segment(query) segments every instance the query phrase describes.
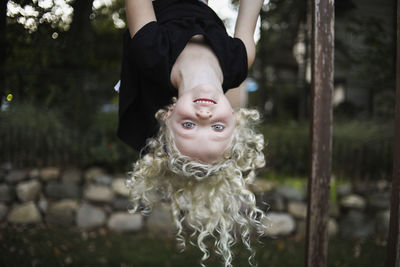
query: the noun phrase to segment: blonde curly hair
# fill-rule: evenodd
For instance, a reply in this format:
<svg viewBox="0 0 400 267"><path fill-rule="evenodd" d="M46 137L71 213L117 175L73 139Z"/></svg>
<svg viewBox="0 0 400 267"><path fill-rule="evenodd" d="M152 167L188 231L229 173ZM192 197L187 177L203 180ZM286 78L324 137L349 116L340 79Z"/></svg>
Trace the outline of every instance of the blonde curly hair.
<svg viewBox="0 0 400 267"><path fill-rule="evenodd" d="M156 115L161 127L156 137L148 140L145 153L135 164L126 185L130 190L130 197L132 205L129 211L133 213L140 210L144 214L148 214L151 210L153 204L159 200L153 196L158 195L170 201L173 220L177 228L177 241L183 250L185 246L184 228L191 232L190 237L193 238L197 236L197 245L203 253L201 261L202 266L210 254L205 243L206 239L213 238L216 253L222 256L225 266L232 266L232 255L231 246L236 242L238 232L244 245L250 252L249 263L254 266L253 259L255 253L250 246L250 234L254 228L262 235L264 226L261 221L265 215L263 211L256 207L254 194L246 188L246 185L252 183L255 177L255 170L264 166L265 162L263 151L264 141L262 134L257 134L254 129L255 124L259 121L260 115L256 110L242 109L235 112L235 127L231 144L225 152L222 160L214 164L204 164L183 155L177 150L167 123L164 118L168 108L159 110Z"/></svg>

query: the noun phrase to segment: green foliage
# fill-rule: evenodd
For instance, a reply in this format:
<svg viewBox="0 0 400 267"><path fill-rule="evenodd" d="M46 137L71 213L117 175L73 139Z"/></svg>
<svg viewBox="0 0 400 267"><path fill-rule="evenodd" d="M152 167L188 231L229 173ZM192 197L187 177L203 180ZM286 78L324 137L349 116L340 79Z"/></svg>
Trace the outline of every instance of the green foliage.
<svg viewBox="0 0 400 267"><path fill-rule="evenodd" d="M72 127L57 111L41 108L36 108L31 105L26 105L12 105L11 109L0 113L0 142L2 149L0 153L0 161L12 161L15 165L24 166L29 166L72 163L81 166L100 164L112 170L129 170L131 164L139 155L116 137L117 121L117 112L98 112L93 115L93 120L89 121L84 130L77 127ZM332 170L338 177L386 178L391 176L393 129L391 124L372 122L352 122L336 122L333 127L333 147ZM264 124L260 127L267 143L266 150L267 167L276 173L280 173L307 177L309 168L309 123L298 123L292 122L286 125L280 124Z"/></svg>
<svg viewBox="0 0 400 267"><path fill-rule="evenodd" d="M301 192L305 195L307 195L308 178L309 177L305 175L301 176L292 175L288 176L288 175L281 172L277 172L277 170L271 170L261 173L258 177L258 179L265 179L274 186L281 185L286 185L290 187L295 188ZM352 182L347 179L337 179L334 175L330 182L330 203L334 205L337 201L337 186L345 184L349 184Z"/></svg>
<svg viewBox="0 0 400 267"><path fill-rule="evenodd" d="M286 125L274 124L266 124L262 125L261 130L266 141L266 153L267 167L282 173L297 175L302 175L307 174L308 166L309 150L308 145L309 141L308 134L308 129L305 124L298 124L293 122Z"/></svg>
<svg viewBox="0 0 400 267"><path fill-rule="evenodd" d="M138 155L134 150L123 143L116 137L117 123L117 112L99 112L90 128L86 138L91 145L88 148L88 152L85 159L86 164L92 165L95 164L101 164L115 171L128 170L130 169L131 165Z"/></svg>
<svg viewBox="0 0 400 267"><path fill-rule="evenodd" d="M365 12L366 7L358 7L346 15L339 19L340 23L336 26L335 47L335 68L338 70L336 75L339 79L344 80L349 88L347 88L348 94L364 95L364 100L358 101L353 97L353 101L361 106L351 110L364 116L366 115L370 118L388 120L394 118L394 98L396 74L396 63L395 59L396 35L394 24L390 21L396 19L396 16L391 9L395 1L389 0L384 0L380 5L379 12L373 13ZM369 8L373 8L374 3L364 3Z"/></svg>
<svg viewBox="0 0 400 267"><path fill-rule="evenodd" d="M392 151L393 137L393 126L388 123L380 123L373 121L364 122L354 121L348 122L336 122L333 126L333 137L332 172L340 177L357 178L371 178L375 179L382 178L391 178ZM266 149L267 167L277 172L293 175L307 175L309 171L310 150L309 145L309 124L292 122L287 125L279 124L268 124L262 125L261 129L264 134L267 145Z"/></svg>
<svg viewBox="0 0 400 267"><path fill-rule="evenodd" d="M354 36L355 45L348 45L347 48L348 52L346 56L345 62L339 61L341 67L349 65L349 61L354 64L357 64L357 76L362 79L374 83L381 82L379 83L387 84L393 82L394 74L394 65L395 61L393 57L394 53L394 48L393 41L390 30L385 27L385 18L371 17L360 17L360 15L355 14L355 16L349 18L345 30L349 36Z"/></svg>
<svg viewBox="0 0 400 267"><path fill-rule="evenodd" d="M32 167L55 164L72 164L84 167L90 165L100 164L112 171L125 171L130 169L130 165L137 157L137 153L117 139L116 135L117 123L117 112L112 112L106 113L100 112L95 115L93 121L86 125L87 129L83 132L78 128L72 128L62 118L59 112L52 110L35 108L34 106L27 104L23 105L14 105L8 110L0 113L0 144L2 148L0 151L0 162L11 161L15 166Z"/></svg>
<svg viewBox="0 0 400 267"><path fill-rule="evenodd" d="M299 99L300 93L306 99L306 92L301 91L297 78L297 73L298 65L293 54L293 47L298 37L301 26L306 20L306 1L282 0L271 0L264 5L260 14L261 20L260 39L257 45L257 55L255 63L250 74L257 80L260 89L249 96L249 102L251 106L257 106L260 111L264 111L266 101L273 101L273 106L272 113L268 114L271 118L278 119L298 119L298 109L303 109Z"/></svg>
<svg viewBox="0 0 400 267"><path fill-rule="evenodd" d="M7 25L6 38L8 43L6 63L1 62L4 66L6 77L2 94L13 93L15 103L26 103L52 110L57 109L70 128L77 128L83 133L93 119L94 115L102 104L108 103L115 94L113 87L119 78L120 64L122 49L121 40L122 30L116 28L111 18L115 12L122 14L123 1L116 1L110 6L92 10L92 1L74 1L70 3L72 7L77 9L68 25L64 25L59 16L48 16L50 21L41 18L48 12L56 12L51 8L41 8L36 1L23 3L30 5L32 9L38 11L38 15L34 19L36 27L27 30L18 20L24 16L20 14L7 18ZM61 4L53 2L53 7ZM96 19L97 13L102 13Z"/></svg>
<svg viewBox="0 0 400 267"><path fill-rule="evenodd" d="M117 121L117 112L97 112L86 126L86 130L71 127L58 112L49 109L37 108L27 105L13 105L10 110L0 112L0 142L2 149L0 153L0 161L12 161L15 165L24 166L30 166L56 164L75 164L82 166L100 164L112 170L129 170L131 164L139 155L116 137ZM333 127L333 146L332 171L340 178L389 178L391 174L393 134L393 125L374 122L352 122L336 122ZM261 130L264 134L267 145L266 150L267 168L277 173L299 176L307 176L309 168L309 125L305 123L297 123L293 122L286 125L280 124L261 124Z"/></svg>
<svg viewBox="0 0 400 267"><path fill-rule="evenodd" d="M0 155L1 161L11 161L23 166L42 165L45 160L49 165L63 160L67 151L72 156L76 151L76 147L71 146L71 131L62 124L57 113L48 110L35 108L30 105L22 105L20 106L15 106L8 110L0 113L0 142L1 146Z"/></svg>
<svg viewBox="0 0 400 267"><path fill-rule="evenodd" d="M363 116L372 119L383 119L387 120L393 118L394 105L393 96L395 85L395 54L396 40L395 24L396 16L394 11L395 0L384 0L379 3L371 1L364 2L356 1L336 1L335 8L335 81L344 85L346 102L338 108L340 114L351 118ZM307 1L281 0L271 0L265 4L261 13L261 31L260 38L257 48L257 56L251 74L259 84L260 89L249 97L249 103L256 106L262 111L267 100L273 102L273 110L267 114L269 118L276 120L304 120L309 113L310 93L310 83L306 77L307 64L303 65L298 62L311 60L310 48L311 40L311 34L307 29L307 11L311 17L311 10L307 10ZM295 47L298 42L303 43L309 49L294 56Z"/></svg>

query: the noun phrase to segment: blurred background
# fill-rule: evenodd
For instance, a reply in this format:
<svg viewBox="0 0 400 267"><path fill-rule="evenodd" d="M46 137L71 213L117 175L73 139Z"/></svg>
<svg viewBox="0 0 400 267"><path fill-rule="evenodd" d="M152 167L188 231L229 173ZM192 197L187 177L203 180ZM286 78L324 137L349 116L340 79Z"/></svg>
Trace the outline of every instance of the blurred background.
<svg viewBox="0 0 400 267"><path fill-rule="evenodd" d="M118 95L113 88L119 79L122 50L122 34L126 27L123 0L25 0L15 1L7 0L0 3L0 196L1 241L4 253L2 266L43 266L45 257L52 265L169 266L187 266L188 262L198 263L200 255L195 249L184 254L178 254L174 241L168 234L171 230L162 228L168 219L166 206L159 206L150 218L137 217L121 218L127 203L127 194L123 188L123 180L138 154L116 138ZM389 215L395 97L396 0L335 0L335 49L333 149L331 191L331 236L328 266L383 266ZM267 142L266 150L267 166L260 173L254 191L259 203L269 202L271 215L288 228L270 234L281 238L266 240L265 244L256 247L260 266L302 266L304 261L304 246L306 187L309 164L310 70L310 33L307 26L310 20L306 0L265 0L255 38L257 42L257 58L245 84L249 107L257 108L264 116L260 128ZM228 32L232 32L238 1L209 0L209 4L226 23ZM238 246L236 266L247 266L246 255ZM218 257L212 258L206 263L211 266L221 266ZM136 226L126 227L126 220L137 222ZM152 250L161 256L153 257ZM121 220L119 228L115 224Z"/></svg>

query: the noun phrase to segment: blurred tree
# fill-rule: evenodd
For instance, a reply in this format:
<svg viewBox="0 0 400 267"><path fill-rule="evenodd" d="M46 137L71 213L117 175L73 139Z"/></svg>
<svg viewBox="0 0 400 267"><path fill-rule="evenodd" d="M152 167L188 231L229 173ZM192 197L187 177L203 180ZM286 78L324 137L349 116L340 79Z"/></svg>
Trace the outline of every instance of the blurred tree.
<svg viewBox="0 0 400 267"><path fill-rule="evenodd" d="M85 131L93 116L102 104L109 102L114 95L113 86L118 81L121 50L121 29L125 24L121 18L123 11L123 0L108 2L91 0L87 1L21 1L17 3L10 0L9 5L7 24L8 29L7 39L11 44L6 62L7 80L6 85L7 91L16 95L15 100L19 102L27 101L51 110L55 109L60 110L70 125Z"/></svg>
<svg viewBox="0 0 400 267"><path fill-rule="evenodd" d="M310 63L310 54L309 41L311 37L310 28L311 19L309 11L307 15L307 0L270 0L264 4L261 14L261 37L259 42L256 61L251 73L258 81L260 85L260 90L250 94L250 104L257 106L260 111L267 111L272 107L272 112L268 114L267 118L281 120L301 120L307 117L309 108L309 79L307 71ZM345 0L335 0L336 33L346 31L350 34L341 34L335 35L335 79L353 82L345 89L354 92L361 89L369 95L368 108L370 115L374 115L374 109L378 104L379 114L383 113L382 105L390 105L392 110L393 102L381 104L392 99L383 92L384 97L378 96L382 91L387 90L393 91L394 73L394 51L395 40L393 32L388 25L387 20L393 20L396 16L387 12L395 4L395 0L385 0L379 7L379 15L371 14L370 10L378 5L376 1ZM361 82L366 85L361 88L354 88L354 82ZM345 78L336 76L336 71L346 74ZM357 40L356 44L351 40ZM346 99L350 102L354 99Z"/></svg>
<svg viewBox="0 0 400 267"><path fill-rule="evenodd" d="M7 0L0 1L0 108L1 108L5 94L5 74L6 54L7 47L6 38L6 26L7 26L6 22L7 6L7 2Z"/></svg>
<svg viewBox="0 0 400 267"><path fill-rule="evenodd" d="M90 70L90 58L93 57L93 46L96 42L93 39L93 31L90 18L93 4L93 0L85 1L73 1L72 6L74 11L73 18L70 29L67 34L64 46L65 51L68 56L63 58L62 64L68 73L73 73L73 76L64 93L63 97L69 104L64 111L64 113L72 125L77 125L79 129L87 129L85 126L89 125L97 108L95 95L96 87L92 73Z"/></svg>
<svg viewBox="0 0 400 267"><path fill-rule="evenodd" d="M351 7L337 15L338 26L336 27L335 48L336 46L335 66L338 71L337 76L347 84L347 103L351 102L357 109L357 114L369 118L394 118L394 112L395 66L396 26L396 1L392 0L385 0L378 3L377 1L367 1L353 0Z"/></svg>
<svg viewBox="0 0 400 267"><path fill-rule="evenodd" d="M260 111L264 111L267 100L272 101L273 105L272 116L278 118L289 118L296 119L299 101L298 100L299 96L304 97L304 92L296 89L297 74L298 66L292 51L298 37L302 24L305 24L306 18L306 1L284 0L270 0L263 8L261 12L261 33L258 45L257 57L253 72L254 77L258 79L260 84L260 89L257 93L257 103L252 103L257 105Z"/></svg>
<svg viewBox="0 0 400 267"><path fill-rule="evenodd" d="M346 29L348 32L358 37L360 41L360 45L347 45L349 55L343 65L350 65L357 66L354 70L358 80L362 80L366 85L364 89L367 91L368 99L366 106L368 116L371 118L375 116L390 118L394 118L394 107L395 69L395 62L393 61L395 53L393 45L395 39L389 29L384 26L383 18L371 17L352 17ZM387 111L391 110L393 112L383 112L387 115L380 116L384 114L380 111L386 106ZM392 97L389 96L391 93Z"/></svg>

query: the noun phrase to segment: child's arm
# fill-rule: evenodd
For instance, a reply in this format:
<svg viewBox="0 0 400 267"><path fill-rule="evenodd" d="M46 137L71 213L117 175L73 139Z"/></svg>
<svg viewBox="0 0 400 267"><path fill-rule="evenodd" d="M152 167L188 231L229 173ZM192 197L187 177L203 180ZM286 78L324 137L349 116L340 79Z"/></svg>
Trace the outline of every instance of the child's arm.
<svg viewBox="0 0 400 267"><path fill-rule="evenodd" d="M153 9L152 0L125 0L126 14L129 31L132 38L136 33L139 30L147 23L152 21L156 21L156 17Z"/></svg>
<svg viewBox="0 0 400 267"><path fill-rule="evenodd" d="M242 108L246 107L247 103L247 97L245 85L245 82L243 82L239 87L233 88L228 90L225 94L226 97L230 103L233 109L234 108Z"/></svg>
<svg viewBox="0 0 400 267"><path fill-rule="evenodd" d="M240 38L244 43L247 51L248 63L249 68L253 64L255 57L255 52L254 33L259 13L262 6L264 0L240 0L239 11L235 27L235 32L234 36Z"/></svg>

